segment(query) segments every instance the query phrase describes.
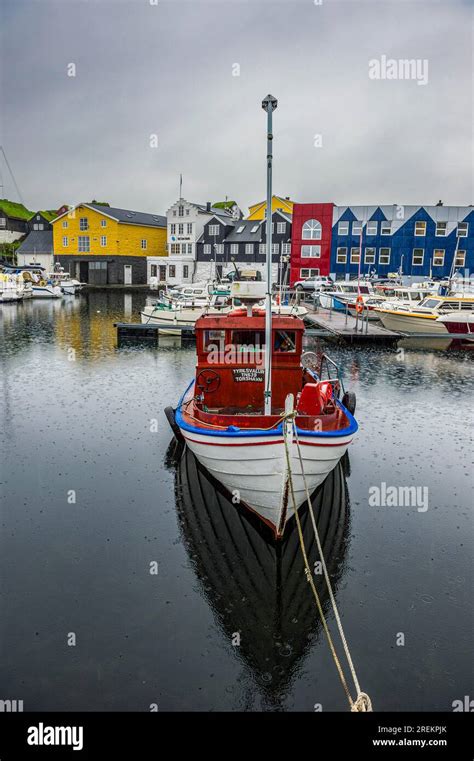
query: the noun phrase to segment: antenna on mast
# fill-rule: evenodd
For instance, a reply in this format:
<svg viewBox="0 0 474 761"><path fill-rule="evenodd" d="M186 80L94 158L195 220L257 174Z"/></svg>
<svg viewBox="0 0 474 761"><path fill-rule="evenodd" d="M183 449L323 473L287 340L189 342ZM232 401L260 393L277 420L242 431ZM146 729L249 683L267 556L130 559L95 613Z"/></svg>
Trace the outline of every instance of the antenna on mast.
<svg viewBox="0 0 474 761"><path fill-rule="evenodd" d="M269 94L262 100L262 107L267 113L267 194L266 217L267 236L266 259L266 278L267 288L266 292L265 333L265 380L264 403L264 415L271 415L271 366L272 346L271 342L272 322L272 305L271 301L272 277L272 165L273 158L272 147L273 134L272 133L272 115L278 104L277 99L273 96Z"/></svg>

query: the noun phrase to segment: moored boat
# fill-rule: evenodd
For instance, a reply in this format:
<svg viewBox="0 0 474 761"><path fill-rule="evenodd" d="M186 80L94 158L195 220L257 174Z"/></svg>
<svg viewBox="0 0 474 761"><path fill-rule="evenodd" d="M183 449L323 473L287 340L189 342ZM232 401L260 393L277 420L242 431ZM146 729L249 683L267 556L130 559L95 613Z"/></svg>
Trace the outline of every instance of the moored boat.
<svg viewBox="0 0 474 761"><path fill-rule="evenodd" d="M443 321L437 319L446 314L453 314L461 316L462 313L471 312L474 308L474 296L428 296L418 305L412 306L402 305L398 306L392 305L387 308L382 306L376 309L385 328L403 333L411 334L416 333L423 334L444 335L449 332Z"/></svg>

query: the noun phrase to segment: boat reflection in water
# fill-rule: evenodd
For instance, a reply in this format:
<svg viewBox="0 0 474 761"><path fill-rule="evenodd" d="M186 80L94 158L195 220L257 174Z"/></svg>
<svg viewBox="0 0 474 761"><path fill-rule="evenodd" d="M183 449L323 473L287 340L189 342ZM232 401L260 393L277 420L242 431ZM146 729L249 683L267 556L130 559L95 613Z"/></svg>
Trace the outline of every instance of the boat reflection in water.
<svg viewBox="0 0 474 761"><path fill-rule="evenodd" d="M178 448L174 460L177 510L184 544L203 592L230 646L236 633L240 633L240 646L235 648L236 653L250 669L253 680L260 689L266 708L278 709L302 660L319 633L324 635L311 589L306 580L296 524L293 519L281 541L275 541L271 532L256 516L232 503L232 497L199 463L189 449L173 444ZM335 594L342 571L348 538L349 501L345 476L348 466L347 455L327 477L311 498L324 554ZM319 557L308 508L299 511L310 567L314 569ZM322 574L316 573L315 582L325 612L328 604L327 588ZM172 447L168 451L168 467L173 464ZM255 696L249 695L246 710L250 709Z"/></svg>

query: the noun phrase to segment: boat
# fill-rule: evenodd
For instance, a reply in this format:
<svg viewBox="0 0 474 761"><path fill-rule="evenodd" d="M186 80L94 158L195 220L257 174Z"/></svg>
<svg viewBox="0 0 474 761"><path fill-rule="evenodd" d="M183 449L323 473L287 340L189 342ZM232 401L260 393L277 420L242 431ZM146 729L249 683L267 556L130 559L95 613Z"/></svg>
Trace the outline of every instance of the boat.
<svg viewBox="0 0 474 761"><path fill-rule="evenodd" d="M449 332L444 322L437 319L447 314L454 314L459 317L464 313L472 312L474 308L474 296L427 296L417 305L411 306L394 304L386 308L382 306L376 309L385 328L407 334L417 333L422 334L445 335Z"/></svg>
<svg viewBox="0 0 474 761"><path fill-rule="evenodd" d="M14 271L22 280L24 286L33 298L62 298L63 294L61 287L50 280L47 276L44 268L36 265L32 266L18 267Z"/></svg>
<svg viewBox="0 0 474 761"><path fill-rule="evenodd" d="M359 284L355 281L336 281L330 289L323 289L318 293L319 303L320 306L327 309L333 309L337 311L346 311L346 303L353 301L354 303L358 295L364 297L374 296L374 291L370 283L362 282Z"/></svg>
<svg viewBox="0 0 474 761"><path fill-rule="evenodd" d="M463 346L466 344L474 344L474 311L461 311L457 312L445 314L438 317L437 321L443 324L448 332L451 334L457 334L458 337L462 335L461 339L456 339L454 343L458 346Z"/></svg>
<svg viewBox="0 0 474 761"><path fill-rule="evenodd" d="M64 294L69 295L74 295L81 290L85 284L71 277L69 273L65 271L63 267L56 265L53 272L49 273L47 277L47 281L52 284L59 287Z"/></svg>
<svg viewBox="0 0 474 761"><path fill-rule="evenodd" d="M322 633L320 619L314 615L314 602L306 584L301 582L304 566L296 528L287 531L283 540L276 544L263 524L246 510L235 505L220 483L215 481L187 447L183 449L173 447L167 451L167 466L174 475L177 514L180 534L198 585L227 641L232 641L235 632L242 632L238 653L246 672L246 682L258 685L258 691L249 690L247 710L254 708L262 695L266 709L276 710L288 692L305 658ZM312 497L312 505L324 555L336 597L345 562L349 536L349 498L343 460L327 477ZM312 569L320 559L308 510L301 510L302 531L309 563ZM328 590L322 574L315 574L314 579L322 604L326 609Z"/></svg>
<svg viewBox="0 0 474 761"><path fill-rule="evenodd" d="M414 286L408 287L394 287L380 286L375 288L375 296L362 296L363 302L363 318L372 321L381 320L377 311L378 307L387 308L402 305L412 306L417 305L427 296L432 294L433 290L429 288L418 288ZM352 316L356 316L356 302L354 297L346 301L348 311Z"/></svg>
<svg viewBox="0 0 474 761"><path fill-rule="evenodd" d="M24 294L22 285L16 275L6 272L0 272L0 303L7 303L22 300Z"/></svg>

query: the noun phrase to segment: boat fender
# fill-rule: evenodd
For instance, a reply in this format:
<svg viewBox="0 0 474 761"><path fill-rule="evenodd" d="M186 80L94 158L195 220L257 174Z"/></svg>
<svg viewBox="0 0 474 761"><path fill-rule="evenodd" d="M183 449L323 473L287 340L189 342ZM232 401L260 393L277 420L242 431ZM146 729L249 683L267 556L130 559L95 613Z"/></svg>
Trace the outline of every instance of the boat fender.
<svg viewBox="0 0 474 761"><path fill-rule="evenodd" d="M343 406L353 415L355 413L356 405L356 396L354 392L347 391L343 396L342 401Z"/></svg>
<svg viewBox="0 0 474 761"><path fill-rule="evenodd" d="M167 406L164 410L165 415L172 430L177 441L181 442L185 441L180 429L176 422L175 417L175 410L171 406Z"/></svg>

